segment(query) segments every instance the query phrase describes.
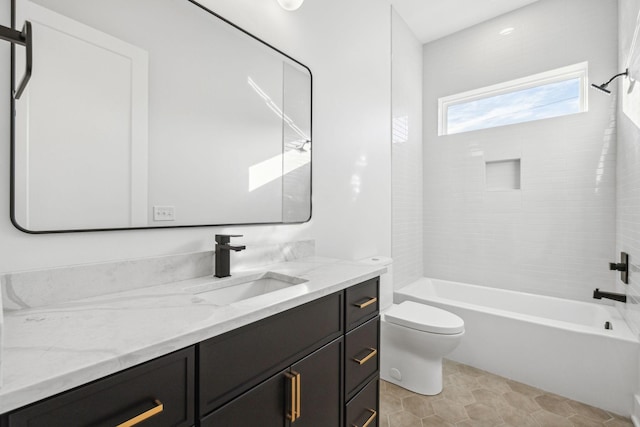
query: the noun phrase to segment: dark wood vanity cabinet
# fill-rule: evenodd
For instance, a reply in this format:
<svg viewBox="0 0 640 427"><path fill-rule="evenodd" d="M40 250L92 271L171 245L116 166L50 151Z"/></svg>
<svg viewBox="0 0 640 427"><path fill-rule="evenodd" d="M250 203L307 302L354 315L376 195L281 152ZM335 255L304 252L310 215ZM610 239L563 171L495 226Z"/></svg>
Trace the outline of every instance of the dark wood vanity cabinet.
<svg viewBox="0 0 640 427"><path fill-rule="evenodd" d="M282 426L295 423L296 426L340 426L342 396L341 367L344 353L343 342L343 293L339 292L319 299L204 342L199 345L199 378L200 412L203 427L246 426Z"/></svg>
<svg viewBox="0 0 640 427"><path fill-rule="evenodd" d="M199 380L201 427L253 426L272 427L370 427L377 426L379 357L378 277L339 292L201 343L199 349Z"/></svg>
<svg viewBox="0 0 640 427"><path fill-rule="evenodd" d="M339 292L319 299L229 332L201 343L198 345L199 397L200 417L219 407L277 373L284 370L326 344L343 335L343 322L342 317L343 295Z"/></svg>
<svg viewBox="0 0 640 427"><path fill-rule="evenodd" d="M379 337L378 296L379 280L376 278L242 327L200 343L42 401L0 417L0 427L112 427L121 425L147 427L290 427L377 427L379 358L378 349ZM121 424L142 414L147 419L139 423Z"/></svg>
<svg viewBox="0 0 640 427"><path fill-rule="evenodd" d="M195 423L194 397L195 391L195 351L194 347L190 347L145 363L39 402L9 414L7 418L9 427L109 427L129 425L137 419L143 427L192 427Z"/></svg>
<svg viewBox="0 0 640 427"><path fill-rule="evenodd" d="M313 353L287 369L280 372L202 419L201 427L245 426L278 427L293 425L300 427L340 426L342 411L342 400L340 374L343 357L343 338L338 339Z"/></svg>
<svg viewBox="0 0 640 427"><path fill-rule="evenodd" d="M374 278L345 290L345 315L347 328L345 335L345 357L344 361L345 375L344 387L345 401L345 427L378 427L379 397L379 369L380 365L379 356L380 329L379 314L379 278Z"/></svg>

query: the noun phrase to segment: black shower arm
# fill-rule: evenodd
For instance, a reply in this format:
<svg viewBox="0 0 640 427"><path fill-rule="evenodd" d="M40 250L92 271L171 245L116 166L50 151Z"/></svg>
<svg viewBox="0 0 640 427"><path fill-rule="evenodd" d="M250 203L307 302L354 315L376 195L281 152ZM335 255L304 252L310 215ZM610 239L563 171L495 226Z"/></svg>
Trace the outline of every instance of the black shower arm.
<svg viewBox="0 0 640 427"><path fill-rule="evenodd" d="M26 45L27 40L25 35L21 32L4 26L0 26L0 39L13 43L21 45Z"/></svg>
<svg viewBox="0 0 640 427"><path fill-rule="evenodd" d="M602 85L602 86L606 87L609 84L615 79L618 77L623 76L629 75L628 74L628 69L626 69L625 72L620 73L612 77L609 81Z"/></svg>
<svg viewBox="0 0 640 427"><path fill-rule="evenodd" d="M31 77L33 61L32 58L32 33L31 22L26 21L21 32L8 27L0 26L0 39L15 44L21 45L26 47L26 67L25 74L20 84L14 94L14 99L19 99L26 87Z"/></svg>

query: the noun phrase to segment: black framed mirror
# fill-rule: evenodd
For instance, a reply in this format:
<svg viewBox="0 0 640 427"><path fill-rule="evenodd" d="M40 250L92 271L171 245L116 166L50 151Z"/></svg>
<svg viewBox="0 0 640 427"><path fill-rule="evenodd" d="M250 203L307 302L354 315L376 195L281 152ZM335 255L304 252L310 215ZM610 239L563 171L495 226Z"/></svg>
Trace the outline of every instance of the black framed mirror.
<svg viewBox="0 0 640 427"><path fill-rule="evenodd" d="M15 226L28 233L41 233L195 226L302 223L311 218L312 114L312 75L308 67L192 0L12 0L12 26L21 28L25 20L32 23L33 76L21 97L12 101L12 147L11 218ZM13 88L17 87L25 66L25 50L17 46L12 53Z"/></svg>

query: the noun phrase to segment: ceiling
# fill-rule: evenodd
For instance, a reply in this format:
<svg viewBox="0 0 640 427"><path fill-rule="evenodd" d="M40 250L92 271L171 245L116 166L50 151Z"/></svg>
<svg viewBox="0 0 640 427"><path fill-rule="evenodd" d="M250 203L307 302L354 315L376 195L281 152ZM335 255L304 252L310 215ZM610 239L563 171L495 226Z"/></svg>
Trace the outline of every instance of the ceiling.
<svg viewBox="0 0 640 427"><path fill-rule="evenodd" d="M390 0L395 9L408 25L419 40L423 43L429 42L453 33L532 3L538 0Z"/></svg>

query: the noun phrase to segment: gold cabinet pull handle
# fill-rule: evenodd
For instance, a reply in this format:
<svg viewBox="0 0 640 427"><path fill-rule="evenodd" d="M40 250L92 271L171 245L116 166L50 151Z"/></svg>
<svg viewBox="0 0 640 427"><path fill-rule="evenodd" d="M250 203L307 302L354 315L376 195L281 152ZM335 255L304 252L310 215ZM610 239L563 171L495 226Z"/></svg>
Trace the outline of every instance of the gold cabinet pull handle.
<svg viewBox="0 0 640 427"><path fill-rule="evenodd" d="M297 412L297 418L301 418L301 375L298 373L294 373L296 376L296 380L297 384L296 388L297 402L296 406Z"/></svg>
<svg viewBox="0 0 640 427"><path fill-rule="evenodd" d="M371 409L367 409L370 413L371 411L371 415L367 420L362 426L363 427L367 427L374 421L377 416L377 412L375 410ZM352 424L353 427L358 427L357 424Z"/></svg>
<svg viewBox="0 0 640 427"><path fill-rule="evenodd" d="M373 297L371 298L370 298L366 301L362 303L354 303L353 305L361 309L365 308L377 302L378 301L377 297Z"/></svg>
<svg viewBox="0 0 640 427"><path fill-rule="evenodd" d="M131 427L136 425L162 412L163 412L163 406L162 402L156 399L154 402L156 406L146 411L127 421L116 426L117 427Z"/></svg>
<svg viewBox="0 0 640 427"><path fill-rule="evenodd" d="M290 413L287 413L286 417L291 420L292 423L296 421L297 417L297 402L299 399L299 391L297 387L298 382L296 373L288 373L288 372L284 374L290 381L291 409Z"/></svg>
<svg viewBox="0 0 640 427"><path fill-rule="evenodd" d="M360 359L356 357L353 358L353 361L357 362L360 365L362 365L368 361L372 358L377 354L377 350L374 348L369 348L370 352L368 355L363 358Z"/></svg>

